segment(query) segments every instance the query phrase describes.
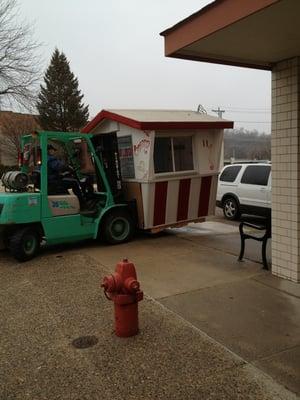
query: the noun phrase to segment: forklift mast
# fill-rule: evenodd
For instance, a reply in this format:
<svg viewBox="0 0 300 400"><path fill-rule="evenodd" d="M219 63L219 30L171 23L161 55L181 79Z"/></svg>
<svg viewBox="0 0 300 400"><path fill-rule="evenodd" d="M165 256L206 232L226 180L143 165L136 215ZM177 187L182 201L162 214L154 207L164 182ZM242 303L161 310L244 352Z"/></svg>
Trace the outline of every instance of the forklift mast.
<svg viewBox="0 0 300 400"><path fill-rule="evenodd" d="M116 133L112 134L102 134L93 136L91 139L95 149L95 152L99 159L102 160L103 167L115 201L118 200L118 201L123 200L122 179L121 175L120 162L118 148L118 144L117 137Z"/></svg>

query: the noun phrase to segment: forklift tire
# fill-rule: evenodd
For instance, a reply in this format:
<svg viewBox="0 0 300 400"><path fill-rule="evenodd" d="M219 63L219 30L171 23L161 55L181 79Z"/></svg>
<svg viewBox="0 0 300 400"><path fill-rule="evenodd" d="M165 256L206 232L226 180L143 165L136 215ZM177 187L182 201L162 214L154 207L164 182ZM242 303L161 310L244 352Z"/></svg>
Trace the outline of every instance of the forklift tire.
<svg viewBox="0 0 300 400"><path fill-rule="evenodd" d="M2 238L3 249L2 247L3 250L7 250L9 247L9 239L7 235L3 235L5 236Z"/></svg>
<svg viewBox="0 0 300 400"><path fill-rule="evenodd" d="M13 257L17 260L21 262L28 261L35 257L40 247L40 237L37 231L33 228L28 227L18 230L10 236L9 245L9 250Z"/></svg>
<svg viewBox="0 0 300 400"><path fill-rule="evenodd" d="M108 215L104 220L102 227L103 237L105 241L110 244L118 244L126 242L130 240L134 234L135 228L134 222L132 218L128 212L124 210L115 210Z"/></svg>

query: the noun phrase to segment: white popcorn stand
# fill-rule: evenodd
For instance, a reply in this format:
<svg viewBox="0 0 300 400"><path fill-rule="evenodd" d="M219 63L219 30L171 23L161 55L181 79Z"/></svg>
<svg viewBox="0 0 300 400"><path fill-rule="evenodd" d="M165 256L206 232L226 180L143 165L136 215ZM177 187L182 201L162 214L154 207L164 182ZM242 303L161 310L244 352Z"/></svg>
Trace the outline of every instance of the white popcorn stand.
<svg viewBox="0 0 300 400"><path fill-rule="evenodd" d="M204 221L206 216L214 214L216 199L217 184L223 141L223 129L233 127L233 122L228 121L201 113L192 111L162 110L102 110L82 131L92 133L98 137L114 135L119 155L123 189L127 200L135 199L137 203L139 226L143 230L158 231L167 227L181 226L191 222Z"/></svg>

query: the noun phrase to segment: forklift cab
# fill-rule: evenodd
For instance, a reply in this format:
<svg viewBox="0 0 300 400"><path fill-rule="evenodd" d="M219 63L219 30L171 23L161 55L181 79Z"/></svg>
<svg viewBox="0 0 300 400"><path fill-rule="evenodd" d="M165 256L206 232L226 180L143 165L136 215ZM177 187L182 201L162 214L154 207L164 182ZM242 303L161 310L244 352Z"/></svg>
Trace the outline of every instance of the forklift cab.
<svg viewBox="0 0 300 400"><path fill-rule="evenodd" d="M24 136L21 141L20 166L22 172L28 174L30 185L29 189L33 192L39 192L43 196L47 196L50 209L53 216L62 215L75 214L79 212L84 212L93 211L93 205L100 202L103 207L112 200L112 194L101 164L97 165L96 156L93 145L87 135L51 132L43 133L35 132L34 134ZM70 203L71 207L66 207L67 203ZM57 207L63 203L64 207Z"/></svg>

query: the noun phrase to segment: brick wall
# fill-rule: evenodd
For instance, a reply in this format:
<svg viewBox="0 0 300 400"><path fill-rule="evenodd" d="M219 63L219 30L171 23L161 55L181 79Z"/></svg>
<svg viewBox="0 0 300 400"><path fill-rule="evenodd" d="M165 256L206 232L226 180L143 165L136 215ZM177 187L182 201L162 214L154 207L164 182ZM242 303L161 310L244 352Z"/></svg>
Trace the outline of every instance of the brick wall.
<svg viewBox="0 0 300 400"><path fill-rule="evenodd" d="M300 203L299 199L300 189L300 171L299 167L300 149L300 126L299 122L300 78L300 57L298 57L278 63L272 71L272 270L273 274L298 282L300 281Z"/></svg>

